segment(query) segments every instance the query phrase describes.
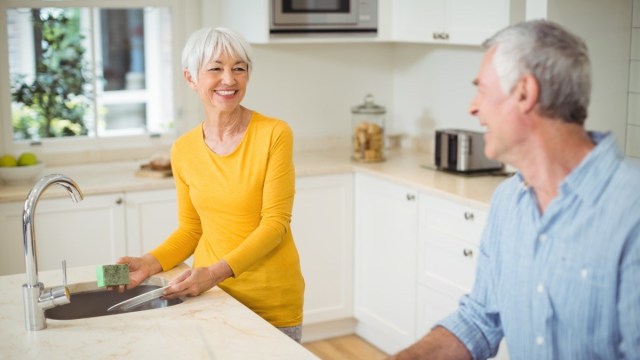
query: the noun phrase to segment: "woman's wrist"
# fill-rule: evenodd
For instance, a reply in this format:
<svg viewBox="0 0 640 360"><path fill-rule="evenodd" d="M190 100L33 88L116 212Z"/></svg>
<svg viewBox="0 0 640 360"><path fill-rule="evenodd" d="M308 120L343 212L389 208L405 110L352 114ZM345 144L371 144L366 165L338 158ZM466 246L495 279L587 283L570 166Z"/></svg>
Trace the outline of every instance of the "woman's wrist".
<svg viewBox="0 0 640 360"><path fill-rule="evenodd" d="M207 268L209 274L214 283L214 286L228 278L234 276L233 272L231 268L225 260L220 260Z"/></svg>
<svg viewBox="0 0 640 360"><path fill-rule="evenodd" d="M163 270L161 265L159 261L152 255L148 253L144 255L143 255L141 259L142 259L144 265L147 269L149 273L148 275L150 276L160 272Z"/></svg>

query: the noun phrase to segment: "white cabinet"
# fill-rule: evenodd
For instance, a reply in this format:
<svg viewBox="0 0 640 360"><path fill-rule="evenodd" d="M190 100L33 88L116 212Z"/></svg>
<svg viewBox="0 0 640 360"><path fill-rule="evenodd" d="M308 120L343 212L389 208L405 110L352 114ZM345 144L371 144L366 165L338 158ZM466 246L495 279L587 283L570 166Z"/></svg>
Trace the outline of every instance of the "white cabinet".
<svg viewBox="0 0 640 360"><path fill-rule="evenodd" d="M415 339L415 300L417 209L417 193L414 189L357 172L355 179L355 284L355 314L358 321L356 333L387 353L394 353L411 344Z"/></svg>
<svg viewBox="0 0 640 360"><path fill-rule="evenodd" d="M461 297L470 291L474 283L481 236L486 222L487 213L483 208L424 192L419 194L418 264L416 334L418 338L425 334L439 321L455 310ZM504 341L497 355L496 359L509 359Z"/></svg>
<svg viewBox="0 0 640 360"><path fill-rule="evenodd" d="M126 212L127 234L127 254L134 256L140 256L152 250L163 242L173 231L177 229L177 213L176 192L174 188L161 190L128 192L125 196Z"/></svg>
<svg viewBox="0 0 640 360"><path fill-rule="evenodd" d="M353 175L348 174L302 177L296 179L296 194L293 211L291 228L300 256L302 270L305 281L304 324L309 325L352 317L353 314Z"/></svg>
<svg viewBox="0 0 640 360"><path fill-rule="evenodd" d="M60 198L42 198L38 203L35 214L36 246L39 270L59 269L62 260L67 259L67 267L111 263L123 255L139 256L149 251L162 242L177 226L177 209L174 189L161 190L132 192L98 195L94 194L86 195L83 201L74 204L68 196ZM25 272L22 238L22 210L24 202L0 203L0 226L3 230L0 257L0 275Z"/></svg>
<svg viewBox="0 0 640 360"><path fill-rule="evenodd" d="M457 307L457 303L460 297L471 290L475 276L479 243L483 227L486 221L486 212L478 208L465 205L443 198L421 192L419 210L418 249L419 256L418 267L418 284L420 296L418 303L417 334L425 334L437 321L442 319Z"/></svg>
<svg viewBox="0 0 640 360"><path fill-rule="evenodd" d="M458 44L467 45L479 45L486 39L502 28L510 24L513 19L524 18L524 5L522 0L486 0L482 1L470 0L405 0L401 1L394 1L391 8L391 32L393 41Z"/></svg>
<svg viewBox="0 0 640 360"><path fill-rule="evenodd" d="M203 7L206 12L219 14L218 18L205 17L204 24L217 21L216 26L220 25L233 28L242 34L250 43L297 42L390 41L477 45L500 29L511 23L525 19L525 0L384 0L378 0L378 37L367 38L345 35L329 37L311 37L307 36L280 38L270 37L269 1L257 0L224 0L218 3L205 2Z"/></svg>
<svg viewBox="0 0 640 360"><path fill-rule="evenodd" d="M83 201L74 204L67 195L62 198L42 199L38 202L34 217L36 233L36 248L39 270L60 269L62 260L67 260L68 267L111 263L126 252L123 193L85 196ZM22 224L22 210L25 202L10 202L0 204L0 226L2 233L0 260L0 275L23 273L25 269Z"/></svg>

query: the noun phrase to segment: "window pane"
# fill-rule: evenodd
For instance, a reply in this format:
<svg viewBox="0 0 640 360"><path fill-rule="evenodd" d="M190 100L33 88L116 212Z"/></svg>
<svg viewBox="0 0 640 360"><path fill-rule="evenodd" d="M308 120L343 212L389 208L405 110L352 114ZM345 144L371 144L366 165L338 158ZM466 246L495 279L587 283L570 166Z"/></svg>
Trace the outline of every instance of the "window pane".
<svg viewBox="0 0 640 360"><path fill-rule="evenodd" d="M95 17L100 27L97 68L99 81L97 85L98 125L98 136L110 136L125 134L128 128L130 134L165 132L173 127L172 84L170 14L168 8L120 9L102 9L95 10Z"/></svg>
<svg viewBox="0 0 640 360"><path fill-rule="evenodd" d="M142 133L146 128L146 103L133 103L131 104L125 104L109 105L105 106L105 121L106 119L105 128L107 130L131 130L136 129Z"/></svg>
<svg viewBox="0 0 640 360"><path fill-rule="evenodd" d="M8 49L11 80L13 136L14 140L34 140L66 136L111 136L166 132L173 128L172 58L171 41L171 16L168 8L88 8L69 8L11 9L7 10L8 30Z"/></svg>
<svg viewBox="0 0 640 360"><path fill-rule="evenodd" d="M104 90L144 89L144 34L143 9L100 9L102 61L104 81Z"/></svg>
<svg viewBox="0 0 640 360"><path fill-rule="evenodd" d="M91 71L87 57L87 34L81 25L87 13L78 8L72 9L43 8L41 9L12 9L8 11L9 48L14 50L10 52L9 62L11 79L12 105L12 119L14 131L14 139L35 139L51 137L88 135L88 129L84 122L91 117L92 110L91 97Z"/></svg>

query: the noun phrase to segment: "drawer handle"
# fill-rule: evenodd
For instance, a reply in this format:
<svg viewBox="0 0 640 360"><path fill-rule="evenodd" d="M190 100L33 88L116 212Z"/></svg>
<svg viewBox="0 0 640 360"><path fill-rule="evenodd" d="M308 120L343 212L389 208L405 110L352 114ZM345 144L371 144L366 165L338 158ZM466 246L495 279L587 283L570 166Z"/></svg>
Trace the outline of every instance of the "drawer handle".
<svg viewBox="0 0 640 360"><path fill-rule="evenodd" d="M466 211L464 213L464 219L467 220L471 221L474 220L474 214L472 212Z"/></svg>
<svg viewBox="0 0 640 360"><path fill-rule="evenodd" d="M116 201L116 202L117 205L121 205L123 203L123 199L122 198L118 198Z"/></svg>
<svg viewBox="0 0 640 360"><path fill-rule="evenodd" d="M465 248L464 250L463 248L463 255L466 257L472 257L473 255L473 250Z"/></svg>
<svg viewBox="0 0 640 360"><path fill-rule="evenodd" d="M415 200L415 195L413 194L408 194L407 193L406 198L408 201L412 201Z"/></svg>

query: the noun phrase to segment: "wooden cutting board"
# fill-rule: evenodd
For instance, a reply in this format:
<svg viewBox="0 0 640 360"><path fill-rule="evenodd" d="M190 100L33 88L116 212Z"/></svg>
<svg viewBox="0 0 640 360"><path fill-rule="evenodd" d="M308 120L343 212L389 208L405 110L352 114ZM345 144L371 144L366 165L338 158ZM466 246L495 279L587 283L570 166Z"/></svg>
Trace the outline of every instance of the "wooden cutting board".
<svg viewBox="0 0 640 360"><path fill-rule="evenodd" d="M149 164L144 164L140 166L140 169L136 170L135 175L141 177L160 178L164 178L171 177L172 175L172 171L171 169L161 170L152 169Z"/></svg>

